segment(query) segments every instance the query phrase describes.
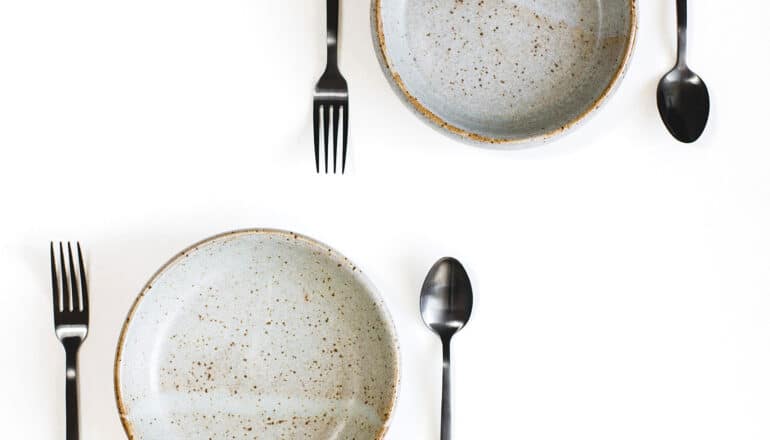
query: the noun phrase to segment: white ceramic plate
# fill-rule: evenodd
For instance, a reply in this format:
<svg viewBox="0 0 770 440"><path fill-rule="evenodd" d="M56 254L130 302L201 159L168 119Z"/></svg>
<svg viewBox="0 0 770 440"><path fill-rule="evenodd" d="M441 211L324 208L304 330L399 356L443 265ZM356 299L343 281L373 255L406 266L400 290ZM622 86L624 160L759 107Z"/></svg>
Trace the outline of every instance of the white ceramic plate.
<svg viewBox="0 0 770 440"><path fill-rule="evenodd" d="M365 440L383 438L395 402L399 375L397 342L390 316L372 285L350 261L327 246L297 234L272 230L238 231L214 237L189 248L166 264L149 282L136 301L123 328L116 356L115 375L116 395L121 418L130 440L282 439Z"/></svg>
<svg viewBox="0 0 770 440"><path fill-rule="evenodd" d="M426 120L446 133L471 141L487 144L520 144L545 140L563 133L601 105L621 78L631 55L636 29L636 0L372 0L372 28L377 53L387 78L404 102Z"/></svg>

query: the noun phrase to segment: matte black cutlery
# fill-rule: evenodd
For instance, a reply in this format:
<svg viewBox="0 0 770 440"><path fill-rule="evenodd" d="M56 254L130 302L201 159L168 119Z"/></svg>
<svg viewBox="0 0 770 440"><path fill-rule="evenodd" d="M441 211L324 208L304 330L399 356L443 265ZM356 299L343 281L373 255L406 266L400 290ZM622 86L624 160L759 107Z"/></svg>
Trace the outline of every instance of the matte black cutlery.
<svg viewBox="0 0 770 440"><path fill-rule="evenodd" d="M57 265L56 251L53 242L50 247L55 334L65 348L66 358L66 440L79 440L78 358L78 352L88 333L89 315L88 287L82 255L79 243L77 245L77 265L74 258L71 245L67 242L67 250L68 258L65 258L64 244L59 243L58 250L59 257Z"/></svg>
<svg viewBox="0 0 770 440"><path fill-rule="evenodd" d="M443 258L433 265L427 276L423 285L420 298L420 309L423 321L441 338L443 350L443 375L441 417L441 440L451 440L451 372L450 349L451 340L455 333L462 329L468 321L472 312L473 296L470 280L464 268L459 261L453 258Z"/></svg>
<svg viewBox="0 0 770 440"><path fill-rule="evenodd" d="M342 120L341 171L344 175L346 164L348 133L349 103L348 87L346 81L339 70L337 57L338 53L339 15L339 0L327 0L327 67L315 87L313 108L314 147L316 171L320 174L320 127L323 128L324 152L324 172L329 173L329 135L330 127L332 132L333 158L333 172L337 173L338 140L340 119ZM324 123L321 127L321 119Z"/></svg>
<svg viewBox="0 0 770 440"><path fill-rule="evenodd" d="M671 134L681 142L690 143L696 141L704 131L710 113L710 99L706 85L699 76L690 70L686 63L687 33L687 0L677 0L678 30L678 58L675 67L662 78L658 86L657 95L658 108L664 123Z"/></svg>

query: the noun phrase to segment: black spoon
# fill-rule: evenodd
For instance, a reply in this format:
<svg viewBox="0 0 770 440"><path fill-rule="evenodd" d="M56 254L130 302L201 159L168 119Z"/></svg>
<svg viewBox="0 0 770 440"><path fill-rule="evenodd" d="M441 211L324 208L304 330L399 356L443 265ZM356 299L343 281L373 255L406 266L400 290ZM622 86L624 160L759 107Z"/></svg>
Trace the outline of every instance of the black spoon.
<svg viewBox="0 0 770 440"><path fill-rule="evenodd" d="M441 338L443 349L443 375L440 440L451 440L451 402L450 345L452 337L467 324L471 314L473 301L473 295L470 280L464 268L459 261L453 258L443 258L434 264L425 279L420 296L420 308L423 321Z"/></svg>
<svg viewBox="0 0 770 440"><path fill-rule="evenodd" d="M678 28L678 57L676 66L663 77L658 85L657 96L658 109L665 125L671 134L681 142L688 143L696 141L704 131L708 119L710 108L710 102L708 90L702 79L688 68L686 61L687 0L677 0Z"/></svg>

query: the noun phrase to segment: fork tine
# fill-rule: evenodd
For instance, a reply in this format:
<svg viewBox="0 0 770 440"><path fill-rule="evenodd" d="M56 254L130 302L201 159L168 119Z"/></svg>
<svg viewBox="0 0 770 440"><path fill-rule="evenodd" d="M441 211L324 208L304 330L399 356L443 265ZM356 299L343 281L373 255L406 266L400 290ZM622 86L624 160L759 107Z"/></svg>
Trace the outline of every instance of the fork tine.
<svg viewBox="0 0 770 440"><path fill-rule="evenodd" d="M320 117L319 113L321 109L320 104L314 103L313 110L313 117L314 139L314 143L315 161L316 169L317 173L320 173L319 158L319 122Z"/></svg>
<svg viewBox="0 0 770 440"><path fill-rule="evenodd" d="M341 106L339 105L333 105L333 125L332 123L333 130L333 171L336 175L337 169L337 148L338 134L339 114Z"/></svg>
<svg viewBox="0 0 770 440"><path fill-rule="evenodd" d="M89 309L88 292L88 286L81 248L79 242L76 243L77 249L80 272L80 280L82 299L82 311L88 313Z"/></svg>
<svg viewBox="0 0 770 440"><path fill-rule="evenodd" d="M52 284L53 298L54 310L55 314L61 311L61 306L59 286L59 282L57 274L57 270L55 254L54 249L54 244L52 241L50 244L51 270L52 276Z"/></svg>
<svg viewBox="0 0 770 440"><path fill-rule="evenodd" d="M328 173L328 152L329 130L329 114L332 108L326 104L323 108L323 116L324 138L324 152L325 172Z"/></svg>
<svg viewBox="0 0 770 440"><path fill-rule="evenodd" d="M345 170L347 150L348 132L348 121L349 107L349 103L346 102L345 104L341 106L343 112L342 137L342 174L344 174Z"/></svg>
<svg viewBox="0 0 770 440"><path fill-rule="evenodd" d="M59 244L60 262L60 266L62 278L62 301L64 305L63 309L66 311L72 311L72 301L70 296L69 283L67 276L66 266L64 253L63 248L63 244L61 241Z"/></svg>
<svg viewBox="0 0 770 440"><path fill-rule="evenodd" d="M80 310L80 293L78 287L78 282L74 263L74 259L72 251L71 243L69 241L67 245L69 261L69 270L71 286L72 304L72 309L77 312L81 311Z"/></svg>

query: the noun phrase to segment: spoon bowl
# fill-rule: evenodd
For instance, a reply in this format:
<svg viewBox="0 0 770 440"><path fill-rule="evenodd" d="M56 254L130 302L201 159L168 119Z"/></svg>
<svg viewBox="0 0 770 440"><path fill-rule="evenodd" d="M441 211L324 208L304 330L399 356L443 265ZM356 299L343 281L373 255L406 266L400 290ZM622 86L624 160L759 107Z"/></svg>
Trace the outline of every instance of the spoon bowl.
<svg viewBox="0 0 770 440"><path fill-rule="evenodd" d="M691 143L697 140L703 132L708 120L710 108L710 100L708 90L703 80L686 66L677 66L666 74L659 83L657 91L657 103L660 114L669 132L678 140L685 143Z"/></svg>
<svg viewBox="0 0 770 440"><path fill-rule="evenodd" d="M439 335L454 334L465 326L469 319L472 309L472 290L469 278L464 268L459 261L453 258L443 258L433 265L426 278L421 292L420 305L422 318L426 325Z"/></svg>

